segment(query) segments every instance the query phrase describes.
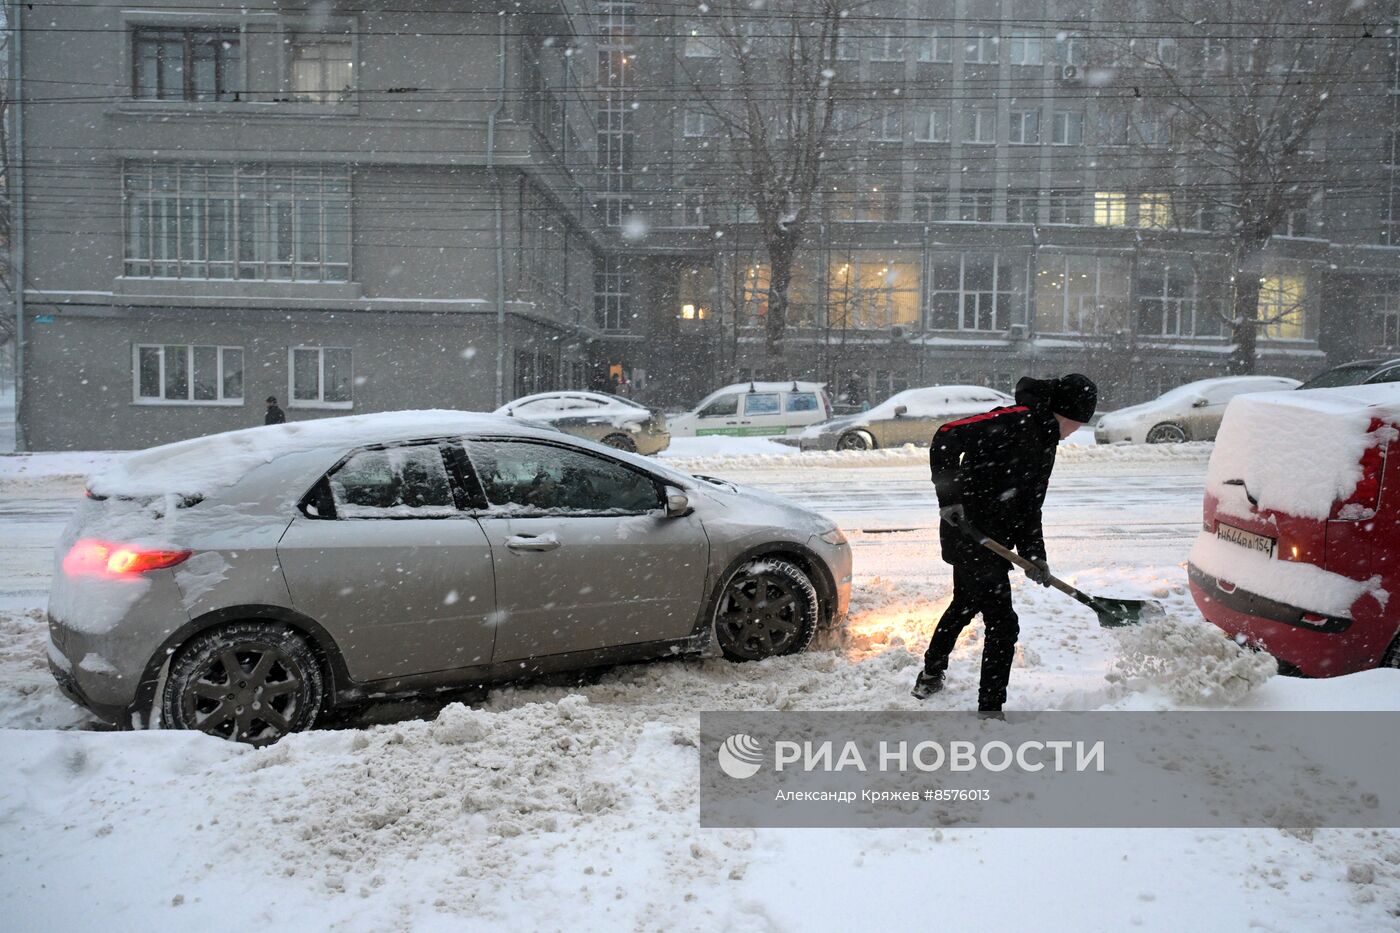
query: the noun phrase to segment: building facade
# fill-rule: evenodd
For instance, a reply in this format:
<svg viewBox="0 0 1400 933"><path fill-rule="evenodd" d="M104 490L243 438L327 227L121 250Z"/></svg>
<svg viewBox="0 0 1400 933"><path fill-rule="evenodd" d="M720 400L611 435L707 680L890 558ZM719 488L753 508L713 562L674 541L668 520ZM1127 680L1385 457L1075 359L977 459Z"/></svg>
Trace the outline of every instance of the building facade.
<svg viewBox="0 0 1400 933"><path fill-rule="evenodd" d="M530 391L606 386L625 377L638 397L665 406L690 404L719 384L768 373L762 338L768 274L754 215L734 186L735 167L706 89L733 86L717 34L702 9L620 0L526 0L500 15L438 4L431 13L373 1L223 10L162 0L135 9L106 0L17 9L18 265L23 270L20 424L29 449L129 448L261 423L264 397L277 396L291 419L425 406L484 410ZM1140 102L1142 41L1207 87L1222 75L1210 33L1167 23L1157 4L1123 0L879 0L854 15L831 70L841 94L822 187L795 271L783 376L818 379L855 405L919 384L974 382L1009 388L1020 374L1082 369L1101 378L1107 405L1129 404L1191 379L1223 374L1227 355L1232 233L1202 193L1213 183ZM1306 151L1285 223L1260 258L1261 314L1278 319L1261 333L1258 371L1300 376L1357 356L1400 353L1400 1L1384 0Z"/></svg>

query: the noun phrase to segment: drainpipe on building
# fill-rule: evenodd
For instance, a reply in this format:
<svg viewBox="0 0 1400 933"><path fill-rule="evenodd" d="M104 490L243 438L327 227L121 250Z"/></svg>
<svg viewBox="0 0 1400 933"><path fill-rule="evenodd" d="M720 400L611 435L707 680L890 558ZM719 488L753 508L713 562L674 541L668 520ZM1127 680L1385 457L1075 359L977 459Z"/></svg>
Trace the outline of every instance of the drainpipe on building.
<svg viewBox="0 0 1400 933"><path fill-rule="evenodd" d="M502 17L498 37L499 86L495 105L488 117L487 168L492 183L494 199L495 260L496 272L496 345L495 406L499 407L504 404L505 367L505 306L503 212L504 193L495 165L496 124L505 107L507 39L504 16Z"/></svg>
<svg viewBox="0 0 1400 933"><path fill-rule="evenodd" d="M14 206L10 234L11 283L16 321L14 361L15 396L15 450L27 451L24 414L24 374L26 337L24 288L25 276L25 213L22 84L22 53L23 31L20 27L21 3L17 0L9 5L8 20L12 37L12 53L9 65L11 71L9 112L12 116L12 158L9 165Z"/></svg>

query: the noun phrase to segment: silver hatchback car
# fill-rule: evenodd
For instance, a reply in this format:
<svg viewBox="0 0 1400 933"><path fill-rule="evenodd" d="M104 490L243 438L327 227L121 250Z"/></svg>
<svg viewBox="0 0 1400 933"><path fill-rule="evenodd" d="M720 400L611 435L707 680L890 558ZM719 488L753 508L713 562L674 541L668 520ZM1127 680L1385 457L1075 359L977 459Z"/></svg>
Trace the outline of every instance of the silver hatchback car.
<svg viewBox="0 0 1400 933"><path fill-rule="evenodd" d="M134 454L89 482L88 494L60 544L49 606L50 667L65 693L100 717L121 726L190 728L257 745L312 726L320 712L367 698L430 692L605 664L718 652L733 660L753 660L800 651L820 632L842 622L849 606L852 552L834 523L777 498L675 471L653 461L507 418L448 411L385 413L263 427L180 442Z"/></svg>

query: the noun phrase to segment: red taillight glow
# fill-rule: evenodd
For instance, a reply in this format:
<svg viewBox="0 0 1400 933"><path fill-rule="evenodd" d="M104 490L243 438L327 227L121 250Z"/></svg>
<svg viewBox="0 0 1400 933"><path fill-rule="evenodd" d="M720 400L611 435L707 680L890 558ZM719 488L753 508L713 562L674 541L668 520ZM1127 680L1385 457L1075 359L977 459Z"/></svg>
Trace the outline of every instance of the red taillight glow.
<svg viewBox="0 0 1400 933"><path fill-rule="evenodd" d="M116 544L93 539L81 539L74 544L65 556L61 567L67 576L120 576L131 575L174 566L188 559L193 553L188 550L167 550L140 548L132 545Z"/></svg>
<svg viewBox="0 0 1400 933"><path fill-rule="evenodd" d="M1332 518L1369 518L1378 505L1385 462L1386 445L1383 438L1377 437L1377 442L1365 450L1360 463L1362 475L1350 497L1334 506ZM1374 433L1383 425L1377 418L1372 423L1369 430ZM1345 514L1351 510L1356 514Z"/></svg>

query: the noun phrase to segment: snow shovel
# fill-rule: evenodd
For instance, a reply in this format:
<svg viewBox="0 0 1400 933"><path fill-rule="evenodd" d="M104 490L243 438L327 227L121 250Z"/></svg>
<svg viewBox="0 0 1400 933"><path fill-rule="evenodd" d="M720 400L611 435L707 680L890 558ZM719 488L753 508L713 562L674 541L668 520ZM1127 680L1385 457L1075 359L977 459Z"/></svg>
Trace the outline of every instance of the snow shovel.
<svg viewBox="0 0 1400 933"><path fill-rule="evenodd" d="M1135 600L1098 597L1087 594L1051 574L1049 585L1072 597L1096 612L1100 626L1112 628L1120 627L1163 618L1166 614L1160 603L1148 600ZM960 527L963 532L981 545L1030 573L1040 570L1033 563L990 538L964 520Z"/></svg>

